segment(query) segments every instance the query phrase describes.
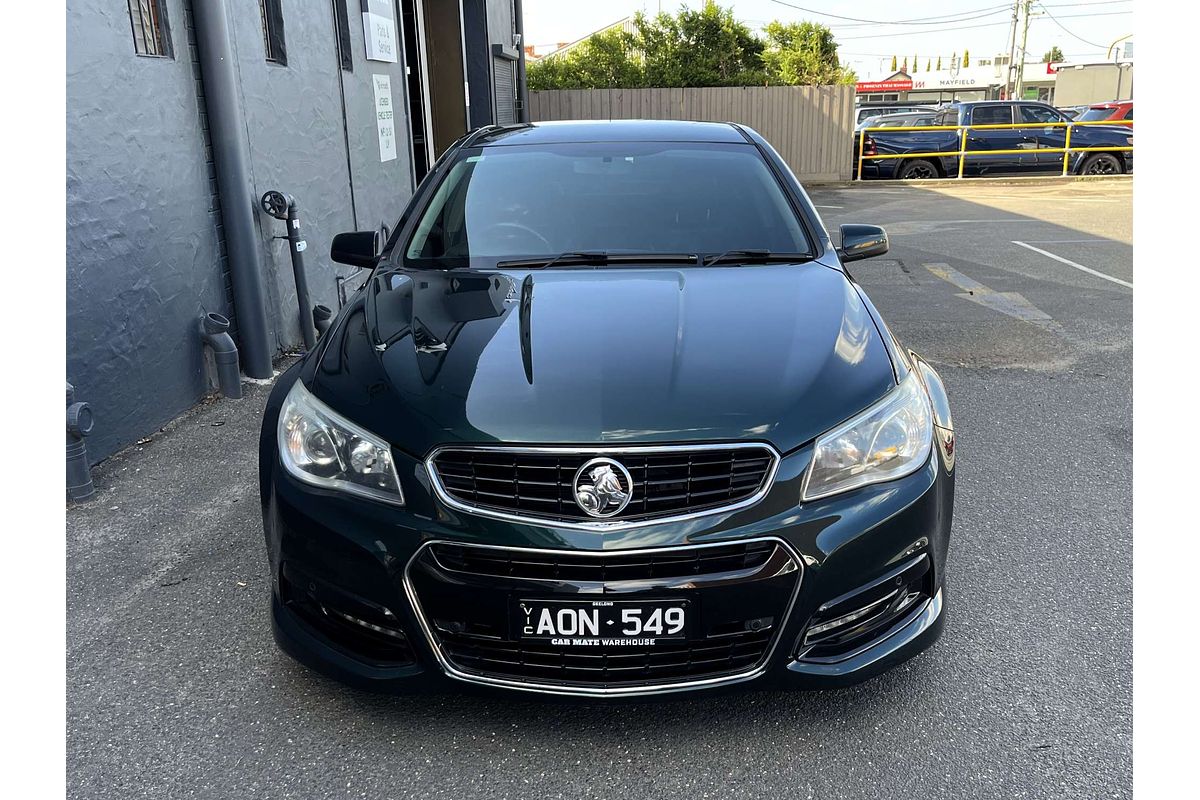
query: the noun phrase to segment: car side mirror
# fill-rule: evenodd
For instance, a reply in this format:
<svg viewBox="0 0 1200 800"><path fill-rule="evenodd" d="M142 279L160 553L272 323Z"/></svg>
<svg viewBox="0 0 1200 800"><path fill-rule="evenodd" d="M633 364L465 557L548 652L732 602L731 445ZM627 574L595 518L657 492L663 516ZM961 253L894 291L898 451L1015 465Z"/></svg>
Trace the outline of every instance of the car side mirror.
<svg viewBox="0 0 1200 800"><path fill-rule="evenodd" d="M380 239L378 231L357 231L336 234L331 242L330 257L334 262L364 268L374 268L378 259L380 251Z"/></svg>
<svg viewBox="0 0 1200 800"><path fill-rule="evenodd" d="M885 254L889 251L889 240L886 232L881 226L861 224L844 224L840 226L841 238L841 246L838 251L840 257L843 262L850 262L878 256Z"/></svg>

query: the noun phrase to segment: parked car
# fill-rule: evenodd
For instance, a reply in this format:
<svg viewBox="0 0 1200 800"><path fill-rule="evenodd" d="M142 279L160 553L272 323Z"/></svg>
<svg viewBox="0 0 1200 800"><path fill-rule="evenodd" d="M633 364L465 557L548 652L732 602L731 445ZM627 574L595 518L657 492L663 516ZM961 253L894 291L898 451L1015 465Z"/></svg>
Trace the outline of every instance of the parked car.
<svg viewBox="0 0 1200 800"><path fill-rule="evenodd" d="M912 127L932 125L938 111L932 109L925 111L881 115L865 117L857 126L852 147L853 168L856 172L859 155L859 141L862 131L870 128L881 127Z"/></svg>
<svg viewBox="0 0 1200 800"><path fill-rule="evenodd" d="M1028 123L1028 127L968 130L965 147L972 153L964 161L964 175L1025 174L1063 171L1063 153L1039 151L1065 147L1067 126L1051 124L1069 121L1060 111L1044 103L1032 101L982 101L953 103L939 111L934 126L975 125L1016 125ZM864 132L862 177L912 179L954 176L958 174L960 132L955 130ZM1132 171L1132 150L1105 152L1072 152L1067 170L1073 174L1118 174ZM1073 126L1070 143L1076 147L1132 147L1133 136L1126 126ZM945 157L891 159L873 160L873 155L945 152Z"/></svg>
<svg viewBox="0 0 1200 800"><path fill-rule="evenodd" d="M1058 110L1069 120L1074 120L1081 114L1091 106L1086 105L1075 105L1077 106L1059 107Z"/></svg>
<svg viewBox="0 0 1200 800"><path fill-rule="evenodd" d="M1088 107L1076 119L1080 121L1133 120L1133 101L1114 101L1105 103L1094 104ZM1132 125L1123 127L1132 128Z"/></svg>
<svg viewBox="0 0 1200 800"><path fill-rule="evenodd" d="M925 104L897 102L889 103L866 103L856 106L856 125L860 124L864 119L871 116L887 114L933 111L937 110L935 106Z"/></svg>
<svg viewBox="0 0 1200 800"><path fill-rule="evenodd" d="M807 195L774 149L758 133L742 125L677 121L604 121L485 127L452 144L420 187L380 253L375 232L343 233L332 240L332 260L374 270L313 348L279 378L265 408L260 445L260 488L272 587L271 614L277 643L302 662L353 684L374 688L433 687L456 681L518 691L608 698L733 686L828 687L858 682L926 649L940 635L955 478L955 435L943 384L929 364L899 344L843 264L887 252L887 234L875 225L843 225L835 247Z"/></svg>
<svg viewBox="0 0 1200 800"><path fill-rule="evenodd" d="M878 115L866 117L858 123L856 130L874 127L903 127L932 125L937 113L934 109L924 111Z"/></svg>

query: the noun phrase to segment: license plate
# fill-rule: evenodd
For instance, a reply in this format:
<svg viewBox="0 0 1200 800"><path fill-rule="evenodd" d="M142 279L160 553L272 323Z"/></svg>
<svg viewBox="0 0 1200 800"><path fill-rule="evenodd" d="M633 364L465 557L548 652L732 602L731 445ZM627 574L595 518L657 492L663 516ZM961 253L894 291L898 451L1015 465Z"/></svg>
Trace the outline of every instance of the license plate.
<svg viewBox="0 0 1200 800"><path fill-rule="evenodd" d="M688 601L629 601L607 600L563 601L525 600L516 603L514 623L519 638L541 640L564 646L612 646L651 645L657 642L685 640L689 623Z"/></svg>

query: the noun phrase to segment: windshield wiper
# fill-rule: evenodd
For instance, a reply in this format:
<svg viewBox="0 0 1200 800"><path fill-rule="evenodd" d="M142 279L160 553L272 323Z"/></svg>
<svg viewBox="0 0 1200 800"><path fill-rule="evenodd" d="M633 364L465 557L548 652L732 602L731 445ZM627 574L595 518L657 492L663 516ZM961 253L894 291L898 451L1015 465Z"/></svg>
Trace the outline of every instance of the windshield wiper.
<svg viewBox="0 0 1200 800"><path fill-rule="evenodd" d="M599 251L568 251L548 259L544 257L523 259L502 260L496 263L496 268L518 268L545 269L554 266L605 266L615 264L667 263L681 263L698 264L697 254L677 253L634 253Z"/></svg>
<svg viewBox="0 0 1200 800"><path fill-rule="evenodd" d="M764 249L733 249L717 254L703 257L702 262L704 266L710 266L721 263L753 264L758 263L800 263L814 260L811 255L804 253L777 253Z"/></svg>

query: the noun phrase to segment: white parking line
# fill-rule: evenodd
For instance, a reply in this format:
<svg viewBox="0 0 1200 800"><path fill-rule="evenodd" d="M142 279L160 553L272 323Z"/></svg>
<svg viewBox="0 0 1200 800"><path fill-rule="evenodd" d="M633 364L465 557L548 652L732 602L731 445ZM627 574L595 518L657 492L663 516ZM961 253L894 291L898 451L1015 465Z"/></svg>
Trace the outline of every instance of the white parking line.
<svg viewBox="0 0 1200 800"><path fill-rule="evenodd" d="M1088 239L1052 240L1027 240L1025 244L1074 244L1078 243L1082 244L1101 243L1114 243L1113 239L1093 238Z"/></svg>
<svg viewBox="0 0 1200 800"><path fill-rule="evenodd" d="M1021 246L1057 261L1082 271L1095 276L1132 289L1133 284L1087 267L1022 241L1014 241L1011 243Z"/></svg>

